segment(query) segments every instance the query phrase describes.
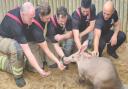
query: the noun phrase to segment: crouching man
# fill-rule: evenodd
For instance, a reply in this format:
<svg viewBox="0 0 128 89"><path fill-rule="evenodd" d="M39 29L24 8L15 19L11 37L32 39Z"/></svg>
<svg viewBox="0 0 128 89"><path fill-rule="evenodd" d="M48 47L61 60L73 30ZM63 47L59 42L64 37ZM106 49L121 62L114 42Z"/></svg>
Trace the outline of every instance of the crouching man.
<svg viewBox="0 0 128 89"><path fill-rule="evenodd" d="M51 72L46 72L42 69L40 67L37 62L35 57L32 53L28 44L28 37L30 36L30 32L28 35L28 31L27 29L32 23L33 18L35 15L35 9L33 5L29 2L27 2L22 5L22 6L9 11L5 16L1 24L0 25L0 53L2 53L2 55L0 57L0 69L2 70L10 73L13 74L16 84L18 87L22 87L25 86L26 83L23 77L24 58L24 54L25 54L27 58L30 63L39 73L42 77L48 76L50 73Z"/></svg>
<svg viewBox="0 0 128 89"><path fill-rule="evenodd" d="M71 17L68 13L66 8L62 6L58 8L57 11L56 15L52 16L51 18L51 22L50 22L51 24L48 30L48 40L53 43L51 44L53 45L55 50L61 59L63 59L64 56L68 56L71 55L73 44L73 39L71 39L72 35L72 21ZM51 67L56 67L55 65ZM52 47L51 49L53 49Z"/></svg>

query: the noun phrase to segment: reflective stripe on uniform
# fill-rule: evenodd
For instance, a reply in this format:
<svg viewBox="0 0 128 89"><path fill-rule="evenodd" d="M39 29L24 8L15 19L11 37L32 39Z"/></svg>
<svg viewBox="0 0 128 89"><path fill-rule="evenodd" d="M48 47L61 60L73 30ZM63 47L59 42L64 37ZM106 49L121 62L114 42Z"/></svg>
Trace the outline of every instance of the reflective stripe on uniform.
<svg viewBox="0 0 128 89"><path fill-rule="evenodd" d="M7 60L7 57L3 56L0 56L0 69L3 70L4 70L5 61Z"/></svg>
<svg viewBox="0 0 128 89"><path fill-rule="evenodd" d="M16 68L12 66L12 71L14 75L22 75L23 73L23 67L19 68Z"/></svg>

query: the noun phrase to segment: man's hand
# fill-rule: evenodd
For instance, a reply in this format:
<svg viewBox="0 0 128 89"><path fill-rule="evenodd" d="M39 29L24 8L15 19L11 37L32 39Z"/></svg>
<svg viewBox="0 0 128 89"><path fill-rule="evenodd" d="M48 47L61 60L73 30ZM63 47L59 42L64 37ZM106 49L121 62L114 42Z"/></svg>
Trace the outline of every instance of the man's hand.
<svg viewBox="0 0 128 89"><path fill-rule="evenodd" d="M84 41L80 49L79 48L79 53L83 52L87 49L88 45L88 40L87 40L85 41Z"/></svg>
<svg viewBox="0 0 128 89"><path fill-rule="evenodd" d="M92 55L86 52L84 52L84 56L88 58L91 58L92 56Z"/></svg>
<svg viewBox="0 0 128 89"><path fill-rule="evenodd" d="M94 50L94 51L91 52L91 55L94 56L99 56L99 52Z"/></svg>
<svg viewBox="0 0 128 89"><path fill-rule="evenodd" d="M54 37L56 41L60 41L64 39L64 36L59 34L56 34L58 35L54 35L56 36Z"/></svg>
<svg viewBox="0 0 128 89"><path fill-rule="evenodd" d="M42 77L46 77L50 75L52 73L49 71L47 72L43 70L42 70L39 72Z"/></svg>
<svg viewBox="0 0 128 89"><path fill-rule="evenodd" d="M110 44L111 42L111 46L113 46L117 44L117 37L118 36L114 35L111 37Z"/></svg>
<svg viewBox="0 0 128 89"><path fill-rule="evenodd" d="M59 69L62 70L64 70L66 67L60 62L57 64Z"/></svg>

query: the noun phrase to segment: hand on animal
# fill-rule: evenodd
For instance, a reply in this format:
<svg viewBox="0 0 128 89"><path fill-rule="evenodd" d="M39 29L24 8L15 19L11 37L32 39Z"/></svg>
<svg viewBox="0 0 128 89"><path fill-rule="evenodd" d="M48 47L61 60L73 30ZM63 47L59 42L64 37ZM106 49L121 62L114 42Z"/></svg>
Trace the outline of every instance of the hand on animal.
<svg viewBox="0 0 128 89"><path fill-rule="evenodd" d="M64 67L63 63L59 62L58 64L58 68L61 70L64 70L65 69L65 65Z"/></svg>
<svg viewBox="0 0 128 89"><path fill-rule="evenodd" d="M92 56L92 55L86 52L84 52L83 55L87 58L91 58Z"/></svg>
<svg viewBox="0 0 128 89"><path fill-rule="evenodd" d="M64 64L69 64L71 62L66 58L68 57L64 57L63 60Z"/></svg>
<svg viewBox="0 0 128 89"><path fill-rule="evenodd" d="M91 52L92 57L93 56L97 56L98 57L99 56L99 52L94 50L94 51Z"/></svg>

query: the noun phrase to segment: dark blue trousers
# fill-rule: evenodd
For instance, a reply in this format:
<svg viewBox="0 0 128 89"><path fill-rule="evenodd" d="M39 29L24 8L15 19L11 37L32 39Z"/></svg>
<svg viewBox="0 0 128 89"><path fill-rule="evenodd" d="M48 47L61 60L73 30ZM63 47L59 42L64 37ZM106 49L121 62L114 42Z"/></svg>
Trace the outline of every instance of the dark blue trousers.
<svg viewBox="0 0 128 89"><path fill-rule="evenodd" d="M102 56L103 49L105 48L106 43L109 43L111 39L111 38L113 35L114 31L113 30L109 30L105 33L101 33L101 35L99 43L99 56ZM126 37L125 33L121 31L119 31L117 38L117 44L115 46L111 46L111 44L108 44L107 47L107 51L108 49L110 54L111 53L115 52L118 47L125 41Z"/></svg>

